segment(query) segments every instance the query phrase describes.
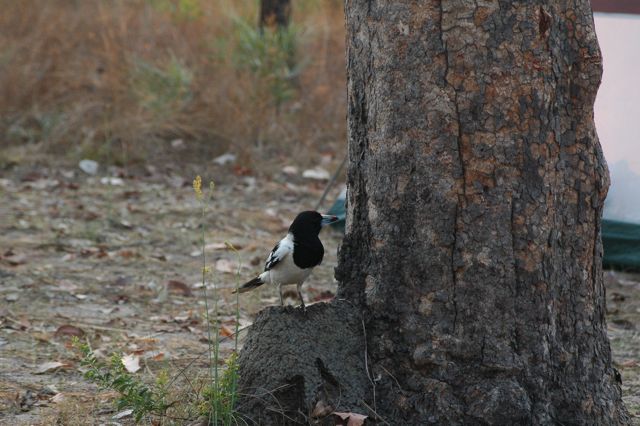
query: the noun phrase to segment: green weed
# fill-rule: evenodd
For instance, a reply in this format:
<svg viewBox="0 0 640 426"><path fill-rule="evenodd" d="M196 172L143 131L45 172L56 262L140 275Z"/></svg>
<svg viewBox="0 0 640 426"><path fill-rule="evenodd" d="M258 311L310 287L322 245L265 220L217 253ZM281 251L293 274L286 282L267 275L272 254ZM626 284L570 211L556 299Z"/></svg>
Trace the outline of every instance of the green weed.
<svg viewBox="0 0 640 426"><path fill-rule="evenodd" d="M171 109L180 109L187 105L193 96L190 86L193 78L191 71L176 57L172 56L163 66L157 66L139 59L135 60L133 70L131 85L139 104L144 108L159 116L163 115Z"/></svg>
<svg viewBox="0 0 640 426"><path fill-rule="evenodd" d="M256 97L263 98L266 94L272 100L273 104L277 108L294 97L296 93L296 79L305 66L304 61L297 60L297 47L301 36L300 31L294 24L284 28L272 29L266 28L261 30L246 20L238 18L235 21L237 45L233 53L235 65L238 69L249 72L255 80L257 87Z"/></svg>
<svg viewBox="0 0 640 426"><path fill-rule="evenodd" d="M55 111L41 112L36 110L30 114L19 118L10 125L7 132L7 137L10 141L17 142L15 141L30 143L47 142L54 138L56 131L62 126L65 121L65 117L63 113Z"/></svg>
<svg viewBox="0 0 640 426"><path fill-rule="evenodd" d="M202 393L203 401L199 410L202 416L206 416L210 424L228 426L232 424L238 424L239 417L235 410L235 403L237 399L238 366L237 361L239 313L239 300L236 292L236 318L235 351L225 362L225 368L221 371L219 364L219 343L218 298L217 288L215 284L213 288L214 308L215 319L213 332L214 338L212 339L211 321L209 315L209 306L206 283L206 275L210 270L206 263L205 246L205 237L206 231L205 224L207 202L212 200L215 187L214 183L210 181L208 197L205 198L202 188L202 178L198 175L193 182L193 188L197 199L200 203L201 211L201 241L202 267L202 285L209 346L209 384ZM236 275L236 288L239 282L240 265ZM233 246L227 243L233 250L237 253Z"/></svg>
<svg viewBox="0 0 640 426"><path fill-rule="evenodd" d="M81 363L87 370L84 374L85 378L95 383L103 389L116 390L120 395L116 402L117 410L127 409L133 409L132 415L138 423L145 416L151 415L163 417L170 406L167 402L168 389L167 391L168 376L165 372L160 374L153 385L148 385L127 371L119 355L113 354L108 362L98 360L88 344L82 343L75 337L73 343L82 355Z"/></svg>
<svg viewBox="0 0 640 426"><path fill-rule="evenodd" d="M234 409L238 396L238 364L237 360L239 321L239 299L236 294L236 313L235 350L225 361L223 366L219 365L220 349L220 329L217 286L213 286L213 319L209 314L209 299L205 279L210 270L206 263L205 250L205 220L207 204L213 197L214 186L211 182L206 198L202 190L202 180L199 175L192 184L201 208L202 279L202 287L209 346L208 350L209 366L206 384L198 388L191 386L187 395L170 388L180 375L186 376L186 367L171 378L165 370L159 374L153 383L147 383L139 377L127 371L119 354L113 354L107 362L98 360L88 344L82 343L76 338L73 342L74 347L80 352L81 365L86 368L85 377L104 389L114 390L119 393L116 404L118 410L130 409L137 423L146 417L165 419L169 421L190 419L195 415L206 418L209 424L216 426L227 426L246 423ZM229 243L225 244L239 257L239 252ZM236 289L240 281L240 265L236 277ZM176 418L175 413L182 414ZM170 397L174 402L169 402ZM170 415L167 410L172 410Z"/></svg>
<svg viewBox="0 0 640 426"><path fill-rule="evenodd" d="M238 372L237 353L234 352L225 362L225 368L221 373L218 380L206 387L202 395L203 401L199 408L200 414L208 419L210 424L227 426L239 423L239 416L235 409L238 394L237 390Z"/></svg>
<svg viewBox="0 0 640 426"><path fill-rule="evenodd" d="M179 0L175 1L167 0L148 0L149 4L158 11L169 13L176 21L187 21L194 20L202 16L203 11L199 0Z"/></svg>

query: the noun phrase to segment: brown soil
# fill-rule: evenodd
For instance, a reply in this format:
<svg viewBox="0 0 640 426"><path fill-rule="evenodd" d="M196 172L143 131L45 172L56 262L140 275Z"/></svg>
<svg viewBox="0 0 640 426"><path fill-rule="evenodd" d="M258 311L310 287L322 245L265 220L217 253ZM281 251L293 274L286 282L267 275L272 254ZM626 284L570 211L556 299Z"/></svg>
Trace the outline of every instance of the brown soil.
<svg viewBox="0 0 640 426"><path fill-rule="evenodd" d="M203 175L205 190L210 179L217 181L213 199L206 203L205 224L206 261L214 276L206 278L218 287L219 319L223 323L221 357L225 358L233 351L236 307L232 288L260 271L271 248L285 233L290 222L299 210L314 209L326 182L313 181L281 172L259 177L235 175L233 166L206 165L206 169L193 166L142 168L138 170L111 169L102 176L88 176L73 165L55 167L43 162L39 166L18 167L0 174L0 398L0 424L101 424L112 421L114 393L100 390L81 376L78 354L70 345L71 335L80 334L101 357L115 353L139 355L143 368L138 374L154 377L163 368L178 378L176 387L187 386L185 376L192 380L207 373L207 331L201 281L201 208L194 195L192 181L197 172ZM331 298L335 289L333 273L341 233L325 229L322 236L326 252L325 259L302 289L307 302ZM240 297L240 328L248 327L258 310L279 303L275 288L264 287ZM46 362L61 362L64 366L41 374L36 373ZM238 250L238 255L225 248L223 242L231 242ZM213 317L213 287L208 288L210 310ZM286 301L297 305L295 290ZM241 265L240 278L234 273L238 258ZM120 424L132 422L130 417L117 420ZM103 181L104 176L119 178Z"/></svg>

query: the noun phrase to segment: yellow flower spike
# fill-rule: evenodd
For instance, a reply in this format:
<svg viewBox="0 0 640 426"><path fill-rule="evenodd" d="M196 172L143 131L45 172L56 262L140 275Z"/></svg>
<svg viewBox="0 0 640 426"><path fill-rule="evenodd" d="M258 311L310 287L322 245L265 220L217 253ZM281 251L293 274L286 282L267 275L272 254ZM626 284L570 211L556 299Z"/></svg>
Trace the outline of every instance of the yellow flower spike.
<svg viewBox="0 0 640 426"><path fill-rule="evenodd" d="M197 175L193 182L193 186L196 196L198 200L202 199L203 195L202 190L202 180L200 175Z"/></svg>
<svg viewBox="0 0 640 426"><path fill-rule="evenodd" d="M238 251L232 243L228 241L224 241L225 246L230 250L236 252Z"/></svg>
<svg viewBox="0 0 640 426"><path fill-rule="evenodd" d="M210 273L211 272L211 268L208 266L206 266L202 268L202 272L206 274Z"/></svg>
<svg viewBox="0 0 640 426"><path fill-rule="evenodd" d="M209 191L208 195L210 200L213 199L214 192L215 186L215 185L213 181L210 181L209 184Z"/></svg>

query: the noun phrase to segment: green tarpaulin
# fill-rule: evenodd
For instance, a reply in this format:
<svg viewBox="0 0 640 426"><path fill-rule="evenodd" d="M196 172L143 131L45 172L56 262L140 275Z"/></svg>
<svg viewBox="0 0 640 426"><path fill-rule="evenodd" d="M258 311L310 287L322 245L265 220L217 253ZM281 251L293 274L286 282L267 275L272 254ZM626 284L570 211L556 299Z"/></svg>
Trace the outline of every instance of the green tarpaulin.
<svg viewBox="0 0 640 426"><path fill-rule="evenodd" d="M609 220L603 220L602 227L602 238L604 250L604 255L603 264L605 268L609 268L629 270L640 270L640 224Z"/></svg>

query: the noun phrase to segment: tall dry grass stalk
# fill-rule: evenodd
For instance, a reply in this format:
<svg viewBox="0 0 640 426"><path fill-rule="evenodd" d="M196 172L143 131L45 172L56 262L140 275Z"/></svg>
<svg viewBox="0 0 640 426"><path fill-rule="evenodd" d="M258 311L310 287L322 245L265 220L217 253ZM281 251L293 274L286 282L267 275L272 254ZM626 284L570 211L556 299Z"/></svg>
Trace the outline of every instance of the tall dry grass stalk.
<svg viewBox="0 0 640 426"><path fill-rule="evenodd" d="M117 161L143 157L149 152L161 150L163 143L176 138L224 149L231 145L242 155L292 155L300 158L310 150L341 150L345 137L344 28L341 0L298 0L293 5L293 21L296 31L296 60L301 66L293 84L293 94L277 108L264 86L270 82L238 62L237 54L241 40L239 19L257 26L257 0L0 0L0 144L41 143L48 150Z"/></svg>

